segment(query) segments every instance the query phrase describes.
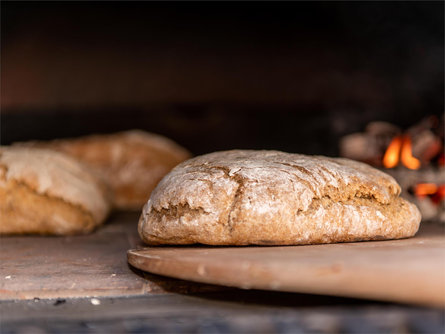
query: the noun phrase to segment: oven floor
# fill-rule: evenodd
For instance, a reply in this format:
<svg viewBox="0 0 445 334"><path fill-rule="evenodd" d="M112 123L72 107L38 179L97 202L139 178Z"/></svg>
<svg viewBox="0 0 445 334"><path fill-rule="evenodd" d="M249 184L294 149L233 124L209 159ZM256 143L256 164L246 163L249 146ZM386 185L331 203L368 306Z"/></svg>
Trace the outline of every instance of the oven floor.
<svg viewBox="0 0 445 334"><path fill-rule="evenodd" d="M445 329L443 310L331 297L259 291L236 291L232 291L191 294L170 293L154 295L122 297L77 298L16 301L0 301L2 319L1 333L178 333L443 333Z"/></svg>
<svg viewBox="0 0 445 334"><path fill-rule="evenodd" d="M390 303L315 295L238 289L195 283L144 273L128 267L125 251L142 245L137 234L137 223L140 213L120 213L114 215L107 224L91 235L70 237L39 237L35 236L3 237L0 243L0 297L1 333L86 333L93 332L116 333L183 333L187 332L206 333L290 333L303 332L326 333L390 333L441 333L445 331L443 310Z"/></svg>

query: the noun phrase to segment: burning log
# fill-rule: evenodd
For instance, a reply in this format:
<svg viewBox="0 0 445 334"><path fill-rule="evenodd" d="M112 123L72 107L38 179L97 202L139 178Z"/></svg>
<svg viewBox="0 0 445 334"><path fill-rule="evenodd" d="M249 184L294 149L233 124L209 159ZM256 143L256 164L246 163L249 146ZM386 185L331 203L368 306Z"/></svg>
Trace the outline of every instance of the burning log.
<svg viewBox="0 0 445 334"><path fill-rule="evenodd" d="M353 133L342 138L340 142L340 154L341 156L356 160L366 162L375 166L382 166L382 161L384 153L393 138L401 133L401 129L387 122L372 122L367 125L364 133Z"/></svg>
<svg viewBox="0 0 445 334"><path fill-rule="evenodd" d="M438 221L445 223L445 168L434 168L430 166L428 167L424 167L417 170L412 170L402 167L391 169L385 169L385 172L389 174L395 178L402 188L402 196L417 205L421 212L423 221L427 221L431 220Z"/></svg>
<svg viewBox="0 0 445 334"><path fill-rule="evenodd" d="M443 150L443 146L441 141L439 137L434 135L432 131L428 130L425 130L413 137L413 143L412 151L414 156L418 157L421 162L424 166L429 164L433 158L437 156Z"/></svg>
<svg viewBox="0 0 445 334"><path fill-rule="evenodd" d="M418 169L422 166L427 166L443 152L443 133L441 133L441 128L436 117L429 117L420 122L403 133L399 128L389 123L383 122L370 122L363 133L353 133L342 138L340 142L340 155L352 159L365 162L378 167L395 168L400 162L406 167L410 169Z"/></svg>
<svg viewBox="0 0 445 334"><path fill-rule="evenodd" d="M437 220L445 223L445 161L443 149L443 120L439 121L436 117L429 117L403 132L392 124L381 122L373 122L368 125L363 133L356 133L343 137L340 143L340 154L345 157L365 162L382 168L396 179L402 188L402 196L415 203L419 208L424 220Z"/></svg>

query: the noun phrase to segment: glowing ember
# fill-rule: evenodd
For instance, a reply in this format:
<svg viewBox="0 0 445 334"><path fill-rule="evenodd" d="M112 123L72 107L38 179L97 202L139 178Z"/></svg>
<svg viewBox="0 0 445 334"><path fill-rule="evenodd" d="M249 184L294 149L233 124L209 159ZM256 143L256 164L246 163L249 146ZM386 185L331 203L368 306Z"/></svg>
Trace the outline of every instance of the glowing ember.
<svg viewBox="0 0 445 334"><path fill-rule="evenodd" d="M424 197L430 195L432 195L436 193L438 189L438 187L436 184L432 183L420 183L422 184L417 184L415 188L415 194L419 197Z"/></svg>
<svg viewBox="0 0 445 334"><path fill-rule="evenodd" d="M433 195L432 199L434 203L438 204L443 200L445 199L445 184L443 184L439 186L435 194Z"/></svg>
<svg viewBox="0 0 445 334"><path fill-rule="evenodd" d="M438 162L439 166L445 166L445 154L442 152L438 159Z"/></svg>
<svg viewBox="0 0 445 334"><path fill-rule="evenodd" d="M414 188L414 193L417 197L422 198L424 198L428 196L433 202L433 203L438 204L445 199L445 184L441 184L439 185L432 183L419 183L421 184L417 184Z"/></svg>
<svg viewBox="0 0 445 334"><path fill-rule="evenodd" d="M384 167L389 168L391 168L396 167L399 161L399 156L402 144L402 138L401 136L397 136L392 140L387 149L383 158L383 163Z"/></svg>
<svg viewBox="0 0 445 334"><path fill-rule="evenodd" d="M398 165L400 159L404 166L410 169L419 169L421 164L419 160L412 155L412 145L411 140L409 136L396 136L391 142L387 149L383 158L383 163L384 167L388 168L392 168Z"/></svg>

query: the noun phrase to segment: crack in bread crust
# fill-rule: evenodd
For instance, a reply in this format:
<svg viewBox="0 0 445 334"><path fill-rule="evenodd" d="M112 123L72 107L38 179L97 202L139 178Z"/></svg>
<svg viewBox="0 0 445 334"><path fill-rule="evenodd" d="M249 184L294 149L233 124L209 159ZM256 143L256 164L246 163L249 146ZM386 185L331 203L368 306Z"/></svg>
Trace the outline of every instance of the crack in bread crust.
<svg viewBox="0 0 445 334"><path fill-rule="evenodd" d="M227 224L231 233L233 230L233 219L235 218L231 217L236 209L236 207L240 200L243 195L243 194L245 187L245 179L241 176L237 174L234 174L232 178L233 180L237 182L238 186L235 193L232 203L231 207L230 207L227 219Z"/></svg>
<svg viewBox="0 0 445 334"><path fill-rule="evenodd" d="M153 214L158 215L160 219L162 217L166 217L167 219L178 218L179 218L185 215L185 214L193 216L194 215L202 215L209 214L201 207L192 208L188 203L182 203L177 205L173 205L167 208L155 209L154 207L152 210Z"/></svg>
<svg viewBox="0 0 445 334"><path fill-rule="evenodd" d="M225 223L228 227L231 233L233 229L231 218L232 214L236 207L236 205L243 193L245 185L245 179L241 176L235 173L231 175L230 173L230 169L224 166L211 166L210 169L214 169L223 171L225 177L236 182L237 186L234 196L233 196L229 210L228 209L227 219L221 218L220 222L221 221L225 221Z"/></svg>
<svg viewBox="0 0 445 334"><path fill-rule="evenodd" d="M3 170L0 176L3 180L0 180L6 184L10 182L13 184L24 187L30 192L36 195L49 200L57 201L62 202L67 205L80 211L85 215L90 217L92 221L93 219L92 214L86 208L79 204L71 203L59 196L51 196L44 192L38 192L35 188L30 186L30 185L23 181L16 180L12 180L8 181L4 176L8 173L8 167L5 165L0 163L0 168ZM1 152L0 155L1 158Z"/></svg>
<svg viewBox="0 0 445 334"><path fill-rule="evenodd" d="M92 214L81 207L81 206L70 203L60 198L52 197L37 192L25 183L10 181L6 187L0 189L0 196L2 204L0 204L0 211L4 220L11 220L7 217L15 217L12 224L3 221L0 227L0 234L15 234L20 233L27 234L29 233L47 235L48 234L65 235L81 233L87 233L93 230L96 225ZM37 204L40 209L46 211L39 213L34 206L33 215L29 215L29 211L32 207L27 207L26 200ZM62 217L63 224L47 216L55 216ZM15 194L20 194L20 201L14 200ZM29 222L25 224L18 224L20 220ZM44 209L46 206L51 207L50 211ZM17 215L21 216L21 219L17 219Z"/></svg>

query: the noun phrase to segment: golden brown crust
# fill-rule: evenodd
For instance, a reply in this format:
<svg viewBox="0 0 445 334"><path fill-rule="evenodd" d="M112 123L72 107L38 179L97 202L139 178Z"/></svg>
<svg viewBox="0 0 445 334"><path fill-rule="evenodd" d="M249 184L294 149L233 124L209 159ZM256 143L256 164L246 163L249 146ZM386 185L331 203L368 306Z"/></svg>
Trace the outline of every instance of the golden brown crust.
<svg viewBox="0 0 445 334"><path fill-rule="evenodd" d="M89 232L104 221L109 212L110 204L105 189L89 170L73 159L60 153L48 150L36 149L0 147L0 213L2 218L0 224L0 234L48 234L63 235Z"/></svg>
<svg viewBox="0 0 445 334"><path fill-rule="evenodd" d="M133 130L107 135L95 135L72 139L56 140L48 142L39 142L17 143L22 145L52 149L69 154L87 165L100 177L110 185L114 195L114 206L121 209L141 209L160 179L179 163L190 157L190 153L172 141L164 137L137 130Z"/></svg>
<svg viewBox="0 0 445 334"><path fill-rule="evenodd" d="M286 245L400 238L412 236L417 231L420 220L420 213L414 205L398 197L401 189L392 177L367 165L350 160L292 154L275 151L247 151L235 150L209 154L189 160L179 165L160 182L145 207L139 223L139 232L143 240L150 244L184 244L199 243L217 245L240 245L253 244Z"/></svg>

